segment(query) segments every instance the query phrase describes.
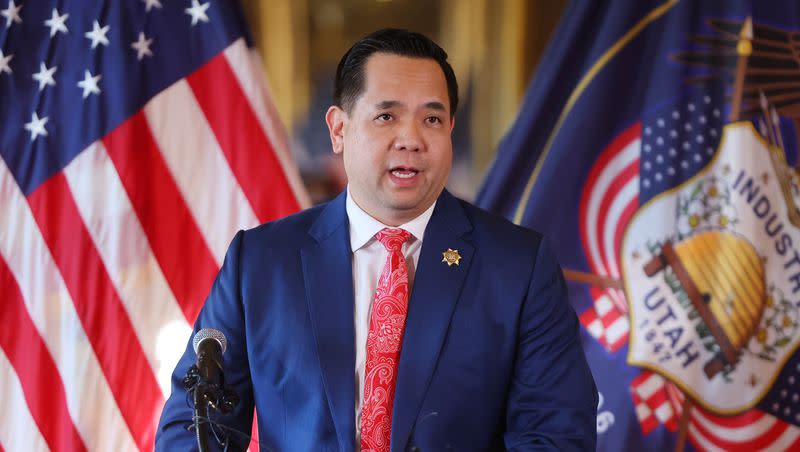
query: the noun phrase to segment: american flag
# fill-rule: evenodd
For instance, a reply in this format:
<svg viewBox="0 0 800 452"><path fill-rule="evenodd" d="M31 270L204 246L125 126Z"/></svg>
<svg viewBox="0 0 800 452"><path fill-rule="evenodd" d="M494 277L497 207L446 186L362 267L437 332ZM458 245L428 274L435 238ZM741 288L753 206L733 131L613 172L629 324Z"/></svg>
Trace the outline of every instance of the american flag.
<svg viewBox="0 0 800 452"><path fill-rule="evenodd" d="M591 271L598 275L620 279L620 251L623 233L637 209L654 196L680 184L690 178L712 160L722 135L724 115L718 106L722 103L716 95L702 93L693 97L666 104L645 114L643 119L618 134L599 156L592 167L583 190L579 212L581 239ZM800 391L795 383L800 380L800 354L795 353L772 389L757 407L735 416L718 416L694 404L689 419L688 438L698 450L789 450L800 446ZM642 434L646 436L661 426L672 432L677 430L685 395L674 385L652 371L643 370L630 382L630 393ZM629 326L624 292L620 290L591 288L590 292L594 303L578 316L585 329L611 353L623 352L627 342Z"/></svg>
<svg viewBox="0 0 800 452"><path fill-rule="evenodd" d="M235 2L190 0L80 1L0 0L0 311L0 450L151 450L157 421L169 388L169 376L186 343L192 325L235 232L288 214L309 203L288 151L287 140L262 82L264 74L248 47L243 21Z"/></svg>

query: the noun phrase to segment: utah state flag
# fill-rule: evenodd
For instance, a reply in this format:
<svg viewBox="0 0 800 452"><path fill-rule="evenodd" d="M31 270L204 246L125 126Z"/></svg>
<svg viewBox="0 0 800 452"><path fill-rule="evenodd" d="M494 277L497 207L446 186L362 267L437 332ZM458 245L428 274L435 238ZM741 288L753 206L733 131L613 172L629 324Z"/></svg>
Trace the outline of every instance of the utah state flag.
<svg viewBox="0 0 800 452"><path fill-rule="evenodd" d="M599 450L783 450L800 448L800 165L797 136L800 124L800 3L793 1L647 1L574 1L568 8L526 96L518 119L499 147L497 158L477 198L480 205L548 235L570 282L570 299L580 318L584 348L601 395L597 422Z"/></svg>

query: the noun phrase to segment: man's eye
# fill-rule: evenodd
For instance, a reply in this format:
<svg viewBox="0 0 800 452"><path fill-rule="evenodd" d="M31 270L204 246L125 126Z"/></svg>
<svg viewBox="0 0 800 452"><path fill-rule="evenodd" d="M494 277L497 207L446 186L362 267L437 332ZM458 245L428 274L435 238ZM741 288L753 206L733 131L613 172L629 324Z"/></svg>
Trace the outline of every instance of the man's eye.
<svg viewBox="0 0 800 452"><path fill-rule="evenodd" d="M375 119L385 122L388 121L392 119L392 117L390 114L386 113L381 113L383 114L378 115Z"/></svg>
<svg viewBox="0 0 800 452"><path fill-rule="evenodd" d="M427 117L426 120L429 124L441 124L442 122L442 121L439 117L433 116L429 117Z"/></svg>

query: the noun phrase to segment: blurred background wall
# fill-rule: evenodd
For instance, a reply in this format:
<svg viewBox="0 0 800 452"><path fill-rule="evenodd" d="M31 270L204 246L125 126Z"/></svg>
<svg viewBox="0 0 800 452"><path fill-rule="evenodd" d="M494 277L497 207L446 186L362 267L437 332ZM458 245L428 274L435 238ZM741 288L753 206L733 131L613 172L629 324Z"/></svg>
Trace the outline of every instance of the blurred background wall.
<svg viewBox="0 0 800 452"><path fill-rule="evenodd" d="M448 186L451 192L471 201L494 155L496 145L515 117L526 88L551 34L566 6L565 0L241 0L256 45L263 58L271 94L290 135L293 152L313 201L318 203L329 199L341 190L346 182L340 158L332 154L323 115L331 103L334 74L340 57L356 40L377 29L387 27L404 28L426 34L439 43L447 52L458 78L460 102L453 139L454 149L454 167Z"/></svg>

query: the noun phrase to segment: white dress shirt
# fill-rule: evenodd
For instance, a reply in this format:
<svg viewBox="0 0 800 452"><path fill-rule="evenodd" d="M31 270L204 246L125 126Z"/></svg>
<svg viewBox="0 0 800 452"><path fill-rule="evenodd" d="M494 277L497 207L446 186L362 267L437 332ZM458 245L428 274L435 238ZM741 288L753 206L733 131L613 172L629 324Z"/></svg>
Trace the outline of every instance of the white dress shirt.
<svg viewBox="0 0 800 452"><path fill-rule="evenodd" d="M360 450L361 409L363 401L364 372L366 361L366 345L372 305L379 278L388 256L387 249L374 237L378 232L387 227L360 208L352 198L348 188L346 199L346 211L349 221L349 231L351 247L353 254L352 264L353 268L355 343L356 348L355 373L356 393L355 410L356 450ZM418 262L425 230L436 203L416 218L398 227L409 232L411 236L403 246L403 253L407 263L409 279L409 296L413 285L415 270Z"/></svg>

